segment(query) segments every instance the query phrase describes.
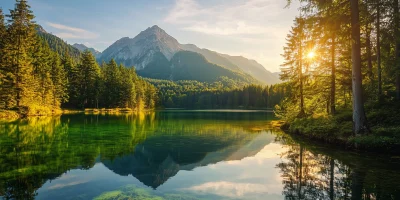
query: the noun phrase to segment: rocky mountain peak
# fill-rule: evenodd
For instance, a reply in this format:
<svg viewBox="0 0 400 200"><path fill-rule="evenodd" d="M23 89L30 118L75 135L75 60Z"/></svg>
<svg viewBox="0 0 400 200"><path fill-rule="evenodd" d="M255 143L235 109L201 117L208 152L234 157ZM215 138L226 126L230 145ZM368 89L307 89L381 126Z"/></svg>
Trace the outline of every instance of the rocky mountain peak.
<svg viewBox="0 0 400 200"><path fill-rule="evenodd" d="M166 33L166 31L165 31L158 26L157 25L153 25L155 26L150 27L143 31L137 36L133 39L139 40L143 40L144 39L148 40L145 42L158 42L162 43L159 45L166 44L170 46L172 46L171 45L176 47L179 46L179 42L173 37Z"/></svg>
<svg viewBox="0 0 400 200"><path fill-rule="evenodd" d="M40 25L36 25L35 30L41 33L47 33L44 28Z"/></svg>
<svg viewBox="0 0 400 200"><path fill-rule="evenodd" d="M96 57L100 56L101 53L93 48L90 48L83 44L80 44L76 43L72 45L74 47L80 51L81 52L82 52L86 50L88 50Z"/></svg>

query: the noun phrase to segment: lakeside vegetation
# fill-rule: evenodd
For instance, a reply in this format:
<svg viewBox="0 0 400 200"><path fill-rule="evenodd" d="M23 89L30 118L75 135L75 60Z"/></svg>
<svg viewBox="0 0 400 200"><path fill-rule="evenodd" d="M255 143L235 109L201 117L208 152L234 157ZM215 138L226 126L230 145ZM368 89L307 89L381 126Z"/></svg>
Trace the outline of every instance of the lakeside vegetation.
<svg viewBox="0 0 400 200"><path fill-rule="evenodd" d="M293 86L291 95L277 107L277 114L287 122L282 128L292 133L298 133L308 137L370 151L397 152L400 146L400 118L397 112L400 107L400 21L398 1L359 1L355 0L347 1L301 1L300 14L294 21L294 25L288 35L283 55L285 62L282 66L282 73L281 78Z"/></svg>

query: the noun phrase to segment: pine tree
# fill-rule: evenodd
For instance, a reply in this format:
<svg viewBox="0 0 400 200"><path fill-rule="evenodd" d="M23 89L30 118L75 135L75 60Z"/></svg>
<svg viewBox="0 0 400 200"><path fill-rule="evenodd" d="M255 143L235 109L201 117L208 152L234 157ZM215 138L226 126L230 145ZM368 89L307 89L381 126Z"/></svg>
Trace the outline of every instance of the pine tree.
<svg viewBox="0 0 400 200"><path fill-rule="evenodd" d="M7 14L9 27L7 33L8 38L5 47L6 52L5 56L7 57L8 63L6 63L8 70L6 71L10 74L11 82L11 90L12 94L15 94L15 104L17 107L22 106L27 106L35 97L35 91L33 87L35 86L35 81L32 75L33 70L30 55L35 39L35 25L33 21L34 17L29 5L27 4L26 0L17 0L14 10L10 10L10 15Z"/></svg>
<svg viewBox="0 0 400 200"><path fill-rule="evenodd" d="M46 43L45 43L37 36L31 55L32 61L33 72L35 79L35 84L33 89L37 92L39 98L35 98L40 100L35 103L45 106L51 102L52 94L51 90L53 86L50 75L51 50L49 48Z"/></svg>
<svg viewBox="0 0 400 200"><path fill-rule="evenodd" d="M66 78L67 84L68 82L67 89L67 94L68 98L69 99L65 100L64 106L73 108L79 105L79 78L79 74L77 65L73 62L73 59L68 55L70 54L65 54L67 55L64 55L61 61L61 65L63 66L63 71L65 71Z"/></svg>
<svg viewBox="0 0 400 200"><path fill-rule="evenodd" d="M104 83L104 87L105 85L103 96L105 100L105 104L109 107L113 108L121 106L121 104L119 101L124 94L121 93L121 87L120 89L121 83L121 74L120 69L114 59L111 59L109 63L104 67L103 71Z"/></svg>
<svg viewBox="0 0 400 200"><path fill-rule="evenodd" d="M100 73L100 69L97 63L95 58L90 51L86 50L88 51L83 52L80 63L78 66L77 83L78 85L74 85L74 87L78 87L78 91L79 107L83 108L92 107L97 107L100 94L100 88L95 86L99 86Z"/></svg>
<svg viewBox="0 0 400 200"><path fill-rule="evenodd" d="M284 52L283 56L285 60L285 62L281 67L282 72L281 77L282 80L289 81L293 84L296 89L297 93L294 93L293 99L299 100L299 116L304 116L305 114L304 98L305 76L303 73L304 68L303 57L303 53L305 44L304 37L305 33L304 18L296 18L295 23L287 37L287 43L284 48Z"/></svg>
<svg viewBox="0 0 400 200"><path fill-rule="evenodd" d="M12 79L11 80L10 74L6 60L5 54L6 52L5 47L7 36L6 38L7 33L7 29L6 26L3 12L1 8L0 9L0 108L9 108L11 102L10 102L12 98L11 93L11 89L10 87Z"/></svg>
<svg viewBox="0 0 400 200"><path fill-rule="evenodd" d="M50 65L51 71L50 69L52 83L53 87L52 89L53 95L52 93L53 100L51 104L53 107L58 108L60 107L61 103L65 102L68 98L68 81L66 72L63 67L61 63L61 60L58 54L53 52L51 57L52 57Z"/></svg>

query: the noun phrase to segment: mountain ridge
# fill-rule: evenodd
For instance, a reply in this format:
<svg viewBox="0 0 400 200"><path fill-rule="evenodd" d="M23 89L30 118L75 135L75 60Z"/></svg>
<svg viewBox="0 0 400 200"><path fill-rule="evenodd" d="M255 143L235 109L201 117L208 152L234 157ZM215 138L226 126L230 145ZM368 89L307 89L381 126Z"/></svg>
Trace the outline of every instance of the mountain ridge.
<svg viewBox="0 0 400 200"><path fill-rule="evenodd" d="M90 48L83 44L74 43L72 46L76 48L81 52L85 52L83 51L88 50L96 57L98 57L101 53L101 52L93 48Z"/></svg>
<svg viewBox="0 0 400 200"><path fill-rule="evenodd" d="M193 44L180 44L175 38L171 36L158 26L154 25L141 32L136 36L134 38L124 37L116 41L102 52L98 57L98 61L108 61L112 59L118 62L130 67L134 66L140 75L149 78L153 78L174 80L171 75L174 67L172 63L168 65L167 61L171 61L176 53L183 51L190 51L200 54L205 57L208 62L230 71L225 71L220 75L231 74L231 71L235 71L239 74L246 74L251 76L258 81L248 82L251 83L276 84L275 83L281 82L260 64L254 60L252 60L242 57L242 61L240 64L236 64L237 56L231 56L206 49L202 49ZM186 80L200 80L198 79L190 79L190 77L186 77ZM161 72L168 73L163 75ZM145 68L150 67L150 69Z"/></svg>

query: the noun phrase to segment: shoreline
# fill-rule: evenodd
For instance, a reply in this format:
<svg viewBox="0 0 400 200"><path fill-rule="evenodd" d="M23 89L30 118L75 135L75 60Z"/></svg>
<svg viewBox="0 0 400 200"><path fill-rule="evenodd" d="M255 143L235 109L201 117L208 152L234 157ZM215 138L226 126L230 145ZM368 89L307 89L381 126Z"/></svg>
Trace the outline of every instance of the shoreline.
<svg viewBox="0 0 400 200"><path fill-rule="evenodd" d="M346 132L349 127L346 127L346 124L339 126L326 126L326 124L320 123L314 123L317 121L313 119L304 119L300 122L296 121L291 124L287 122L280 124L280 129L291 136L296 137L300 137L304 139L312 141L322 145L325 144L338 147L348 151L360 152L381 153L386 153L396 155L400 154L400 141L396 138L386 136L375 133L376 134L369 134L355 137L352 133ZM308 124L308 127L304 126Z"/></svg>
<svg viewBox="0 0 400 200"><path fill-rule="evenodd" d="M23 119L31 117L42 117L49 116L47 117L56 116L67 114L76 114L80 113L89 114L126 114L142 112L147 112L154 111L154 109L147 109L140 111L134 109L120 108L113 108L109 109L103 108L99 109L89 108L88 108L83 110L75 109L60 109L54 110L53 109L51 113L43 113L26 115L18 113L18 111L14 110L6 110L0 109L0 122L12 122L21 119Z"/></svg>

